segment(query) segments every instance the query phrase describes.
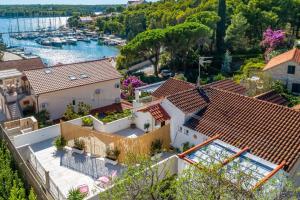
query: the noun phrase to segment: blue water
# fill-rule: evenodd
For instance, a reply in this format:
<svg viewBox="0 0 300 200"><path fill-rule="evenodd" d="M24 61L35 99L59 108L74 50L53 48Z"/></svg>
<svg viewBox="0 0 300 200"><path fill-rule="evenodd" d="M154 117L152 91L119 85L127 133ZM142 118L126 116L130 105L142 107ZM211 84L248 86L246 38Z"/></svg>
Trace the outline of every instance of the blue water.
<svg viewBox="0 0 300 200"><path fill-rule="evenodd" d="M30 52L41 57L44 62L49 66L54 65L60 63L64 64L97 59L110 56L116 56L119 52L119 48L104 45L100 45L95 41L91 41L91 43L79 42L75 45L65 45L61 48L43 46L38 44L32 40L18 40L11 38L6 34L2 36L4 40L7 45L12 46L23 47L26 52ZM19 18L19 30L21 31L25 30L28 31L37 29L39 24L41 28L45 28L49 26L51 22L52 27L58 27L66 24L67 17L63 17L59 18L43 18L38 21L37 18L32 19L30 18ZM0 32L8 32L9 28L13 31L18 31L17 19L0 18Z"/></svg>

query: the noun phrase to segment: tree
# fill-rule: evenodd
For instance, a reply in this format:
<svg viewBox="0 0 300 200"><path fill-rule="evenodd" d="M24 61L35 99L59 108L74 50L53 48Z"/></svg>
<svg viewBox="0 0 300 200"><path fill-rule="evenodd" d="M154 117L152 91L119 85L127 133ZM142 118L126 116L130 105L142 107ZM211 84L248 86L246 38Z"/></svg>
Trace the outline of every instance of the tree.
<svg viewBox="0 0 300 200"><path fill-rule="evenodd" d="M224 54L225 50L225 44L224 40L226 32L226 0L219 0L218 9L218 16L220 17L220 21L218 21L216 31L216 45L217 53L221 56Z"/></svg>
<svg viewBox="0 0 300 200"><path fill-rule="evenodd" d="M140 33L124 47L121 50L121 54L125 56L129 60L133 60L141 57L142 58L146 60L149 60L153 66L155 76L158 76L158 67L160 56L161 50L165 36L165 32L161 29L152 29L154 30L150 30Z"/></svg>
<svg viewBox="0 0 300 200"><path fill-rule="evenodd" d="M232 49L237 50L245 49L247 45L247 41L248 39L246 36L246 31L248 30L249 26L249 25L246 18L244 17L242 13L238 13L234 15L233 15L231 19L231 23L228 27L226 31L226 33L225 40L228 45L232 47Z"/></svg>
<svg viewBox="0 0 300 200"><path fill-rule="evenodd" d="M166 162L161 162L155 165L157 161L152 161L149 157L137 155L129 154L126 161L127 168L120 177L113 181L114 187L99 194L100 199L122 200L143 199L159 200L164 199L180 200L184 199L191 200L213 200L217 199L221 200L232 199L254 200L263 199L289 199L297 195L296 191L289 180L283 178L282 183L286 185L286 191L279 194L274 184L278 181L269 180L270 189L267 193L251 190L253 181L251 172L247 173L243 171L244 167L237 163L231 166L230 170L226 170L221 163L203 165L200 163L191 164L186 166L185 169L180 170L180 174L174 174L174 166L178 161L175 159L170 159ZM215 163L214 158L207 158L208 163ZM227 155L220 155L222 160Z"/></svg>
<svg viewBox="0 0 300 200"><path fill-rule="evenodd" d="M31 188L30 191L28 198L28 200L37 200L37 196L34 192L33 188Z"/></svg>
<svg viewBox="0 0 300 200"><path fill-rule="evenodd" d="M80 21L80 17L79 15L76 15L69 17L67 21L69 26L69 27L74 28L79 28L83 26L82 22Z"/></svg>
<svg viewBox="0 0 300 200"><path fill-rule="evenodd" d="M231 72L231 66L232 58L229 51L227 50L225 54L224 59L222 66L221 71L223 75L229 75Z"/></svg>
<svg viewBox="0 0 300 200"><path fill-rule="evenodd" d="M10 195L8 200L26 200L25 190L21 184L16 180L13 181L13 186L10 191Z"/></svg>
<svg viewBox="0 0 300 200"><path fill-rule="evenodd" d="M194 47L197 47L206 42L204 41L209 37L210 33L210 28L202 24L195 22L184 22L186 23L179 24L175 26L171 26L166 29L165 36L165 42L164 42L166 49L170 54L172 60L179 60L183 66L185 74L187 71L187 58L191 49Z"/></svg>

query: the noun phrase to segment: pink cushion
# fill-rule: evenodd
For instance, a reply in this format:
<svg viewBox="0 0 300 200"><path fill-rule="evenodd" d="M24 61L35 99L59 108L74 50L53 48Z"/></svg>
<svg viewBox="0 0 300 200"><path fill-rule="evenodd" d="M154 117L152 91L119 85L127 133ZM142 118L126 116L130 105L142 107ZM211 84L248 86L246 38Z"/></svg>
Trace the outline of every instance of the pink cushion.
<svg viewBox="0 0 300 200"><path fill-rule="evenodd" d="M88 193L89 192L89 188L88 185L81 185L77 188L79 188L80 193Z"/></svg>
<svg viewBox="0 0 300 200"><path fill-rule="evenodd" d="M101 181L103 183L107 183L111 180L106 176L101 176L103 177L98 178L98 181Z"/></svg>

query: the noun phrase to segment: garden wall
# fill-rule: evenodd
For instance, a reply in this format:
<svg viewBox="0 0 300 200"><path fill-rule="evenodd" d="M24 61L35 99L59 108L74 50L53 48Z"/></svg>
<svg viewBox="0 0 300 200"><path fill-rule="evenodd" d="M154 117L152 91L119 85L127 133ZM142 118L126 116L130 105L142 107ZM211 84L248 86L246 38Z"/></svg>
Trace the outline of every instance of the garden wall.
<svg viewBox="0 0 300 200"><path fill-rule="evenodd" d="M86 144L87 148L86 151L95 155L103 156L103 152L99 152L99 149L103 149L101 150L104 151L102 145L114 147L120 150L119 161L124 162L127 155L131 153L144 155L150 153L150 148L153 141L157 139L161 140L163 144L163 148L168 149L171 141L170 136L170 125L165 126L152 132L145 134L136 138L129 138L123 137L119 135L110 133L100 132L66 122L61 122L61 131L62 135L65 139L69 141L78 138L93 138L92 141L86 139Z"/></svg>

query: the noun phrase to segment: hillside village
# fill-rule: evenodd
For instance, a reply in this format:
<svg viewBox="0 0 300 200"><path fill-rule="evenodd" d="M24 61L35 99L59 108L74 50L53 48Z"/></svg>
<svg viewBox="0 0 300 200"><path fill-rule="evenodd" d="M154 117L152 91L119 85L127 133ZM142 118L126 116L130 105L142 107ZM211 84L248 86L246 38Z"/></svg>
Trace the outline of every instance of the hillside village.
<svg viewBox="0 0 300 200"><path fill-rule="evenodd" d="M184 17L190 22L179 23L173 26L160 27L158 19L151 21L153 27L136 34L114 31L110 34L128 42L121 44L119 56L62 64L48 65L39 56L31 58L17 56L5 49L0 64L0 93L1 149L3 156L0 161L10 162L17 166L16 178L21 186L16 186L16 181L9 184L19 187L20 191L34 199L77 200L120 199L299 199L300 175L300 48L298 39L288 44L284 31L267 28L260 44L263 50L257 51L252 58L250 51L239 57L238 51L245 52L230 37L230 47L225 51L225 44L219 46L206 37L214 27L208 21L199 23L191 20L195 14L192 6L189 15ZM168 2L149 3L139 0L129 0L123 11L97 16L73 16L89 26L102 20L106 23L127 21L119 16L161 6L165 9ZM101 37L109 33L99 27ZM248 34L248 46L254 45ZM215 23L222 23L222 13L217 13L221 20ZM300 30L293 32L296 39ZM23 180L25 189L21 190Z"/></svg>

